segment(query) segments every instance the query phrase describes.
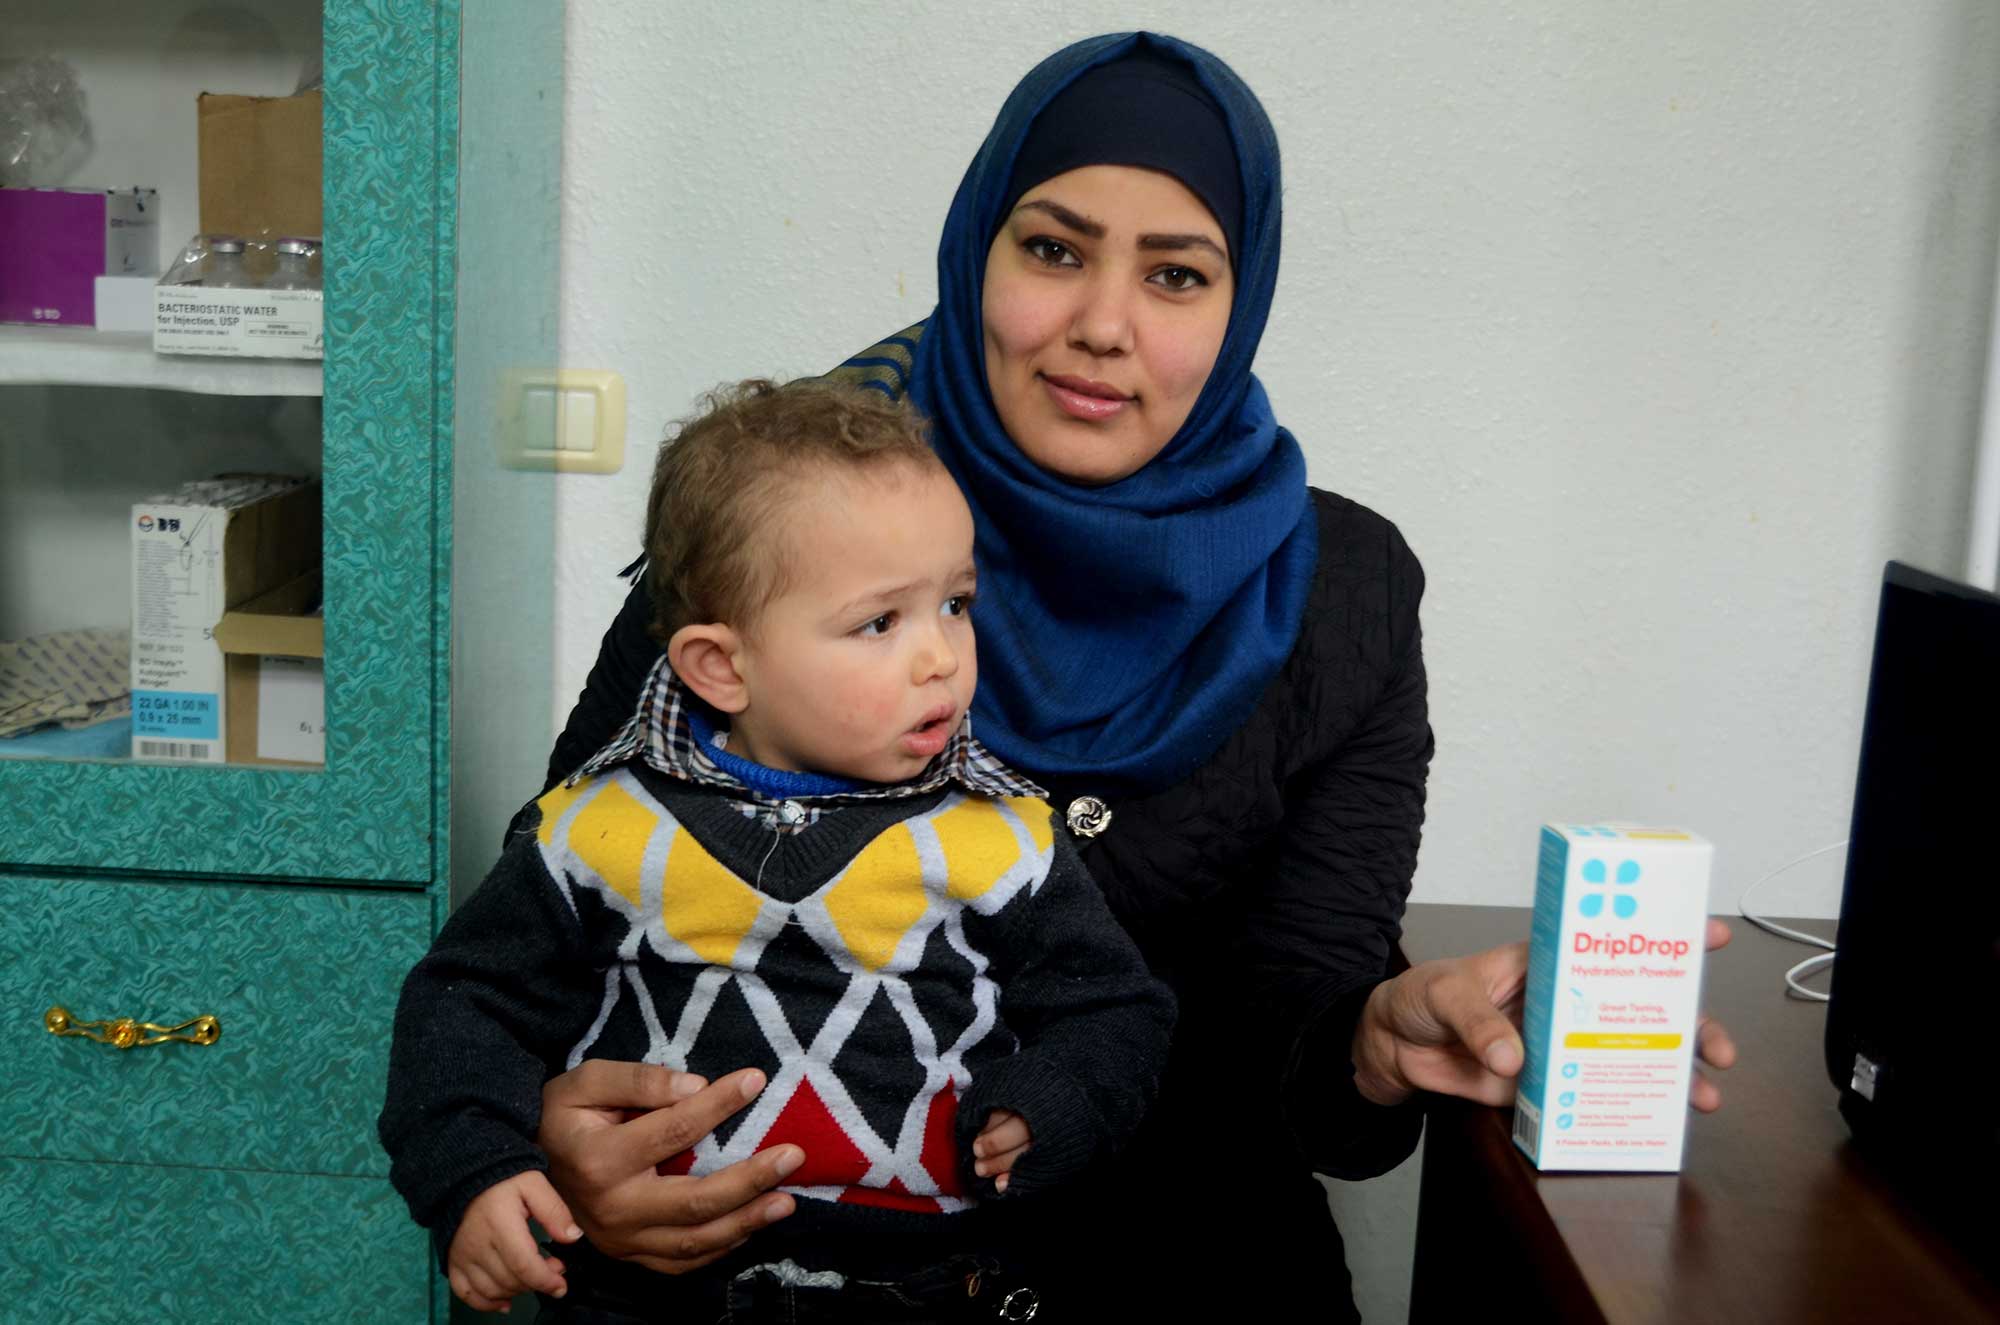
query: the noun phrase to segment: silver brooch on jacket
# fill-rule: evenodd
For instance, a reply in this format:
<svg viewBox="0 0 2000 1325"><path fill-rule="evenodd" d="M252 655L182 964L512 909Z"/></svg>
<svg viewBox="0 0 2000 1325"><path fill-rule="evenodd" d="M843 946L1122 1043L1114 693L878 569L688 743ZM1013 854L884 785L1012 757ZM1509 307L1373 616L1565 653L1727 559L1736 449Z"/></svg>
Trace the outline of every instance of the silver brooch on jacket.
<svg viewBox="0 0 2000 1325"><path fill-rule="evenodd" d="M1103 833L1109 827L1114 813L1100 798L1085 795L1078 797L1071 802L1066 811L1067 826L1074 836L1085 839L1093 838Z"/></svg>

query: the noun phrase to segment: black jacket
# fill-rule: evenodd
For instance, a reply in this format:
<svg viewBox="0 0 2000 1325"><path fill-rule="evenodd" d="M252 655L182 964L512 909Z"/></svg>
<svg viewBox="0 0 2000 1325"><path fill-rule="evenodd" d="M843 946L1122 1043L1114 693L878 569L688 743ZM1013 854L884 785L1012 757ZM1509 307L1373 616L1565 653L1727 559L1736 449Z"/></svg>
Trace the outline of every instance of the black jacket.
<svg viewBox="0 0 2000 1325"><path fill-rule="evenodd" d="M1078 1185L1046 1197L1042 1275L1055 1289L1048 1307L1102 1296L1084 1315L1165 1307L1179 1320L1210 1296L1238 1311L1261 1302L1313 1302L1314 1319L1351 1311L1340 1240L1312 1171L1350 1180L1383 1173L1412 1152L1421 1128L1420 1103L1382 1110L1354 1092L1348 1047L1363 1001L1388 974L1417 857L1431 740L1417 613L1424 580L1416 557L1390 522L1344 497L1314 490L1320 525L1318 569L1294 651L1235 734L1190 778L1151 795L1111 801L1112 820L1101 836L1080 842L1083 858L1152 968L1178 995L1181 1015L1158 1102L1129 1150ZM551 784L600 749L629 714L659 646L645 633L650 607L640 585L617 617L550 762ZM1024 767L1062 808L1096 789Z"/></svg>

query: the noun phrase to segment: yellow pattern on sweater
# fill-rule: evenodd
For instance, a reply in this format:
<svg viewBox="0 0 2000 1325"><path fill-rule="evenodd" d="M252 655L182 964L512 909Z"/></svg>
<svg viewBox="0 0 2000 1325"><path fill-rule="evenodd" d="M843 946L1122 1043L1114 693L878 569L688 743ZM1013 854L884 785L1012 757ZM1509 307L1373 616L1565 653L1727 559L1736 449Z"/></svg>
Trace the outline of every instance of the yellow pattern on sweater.
<svg viewBox="0 0 2000 1325"><path fill-rule="evenodd" d="M615 771L542 796L539 838L552 874L615 896L638 924L672 941L661 955L739 967L739 948L779 911L810 910L824 914L838 940L836 959L847 958L871 973L914 961L918 953L902 951L911 933L940 918L942 899L955 899L991 915L1023 888L1039 889L1052 861L1051 811L1046 801L1028 797L988 798L953 793L928 812L889 827L808 898L790 906L763 895L701 845L627 770Z"/></svg>

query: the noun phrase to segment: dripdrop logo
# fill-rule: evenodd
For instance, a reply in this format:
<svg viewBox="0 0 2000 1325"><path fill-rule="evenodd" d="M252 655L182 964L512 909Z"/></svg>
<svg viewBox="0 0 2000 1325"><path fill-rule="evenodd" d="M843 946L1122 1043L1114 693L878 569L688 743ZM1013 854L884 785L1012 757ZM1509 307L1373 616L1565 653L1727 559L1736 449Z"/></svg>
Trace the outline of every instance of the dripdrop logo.
<svg viewBox="0 0 2000 1325"><path fill-rule="evenodd" d="M1675 961L1684 960L1693 946L1686 940L1651 937L1635 931L1627 935L1594 935L1578 929L1573 936L1572 951L1578 955L1592 955L1616 960L1628 957L1655 957Z"/></svg>
<svg viewBox="0 0 2000 1325"><path fill-rule="evenodd" d="M1595 918L1602 914L1609 895L1613 914L1622 919L1632 918L1638 910L1637 898L1627 892L1586 892L1579 895L1578 912L1586 918ZM1630 887L1640 880L1641 868L1636 860L1619 861L1614 876L1603 859L1593 859L1585 862L1581 870L1584 883L1601 887L1615 878L1615 887Z"/></svg>

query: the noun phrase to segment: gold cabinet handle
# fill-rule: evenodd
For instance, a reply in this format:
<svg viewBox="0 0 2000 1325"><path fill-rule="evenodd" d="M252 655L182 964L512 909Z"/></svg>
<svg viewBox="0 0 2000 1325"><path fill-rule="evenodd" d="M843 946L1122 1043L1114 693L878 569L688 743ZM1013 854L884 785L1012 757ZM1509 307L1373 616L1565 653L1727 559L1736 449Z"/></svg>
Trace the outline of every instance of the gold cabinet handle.
<svg viewBox="0 0 2000 1325"><path fill-rule="evenodd" d="M80 1036L111 1045L122 1050L173 1041L205 1046L214 1044L220 1035L219 1021L212 1015L203 1015L172 1027L126 1018L105 1021L83 1022L76 1020L66 1008L59 1005L50 1008L44 1015L44 1026L49 1033L60 1036Z"/></svg>

